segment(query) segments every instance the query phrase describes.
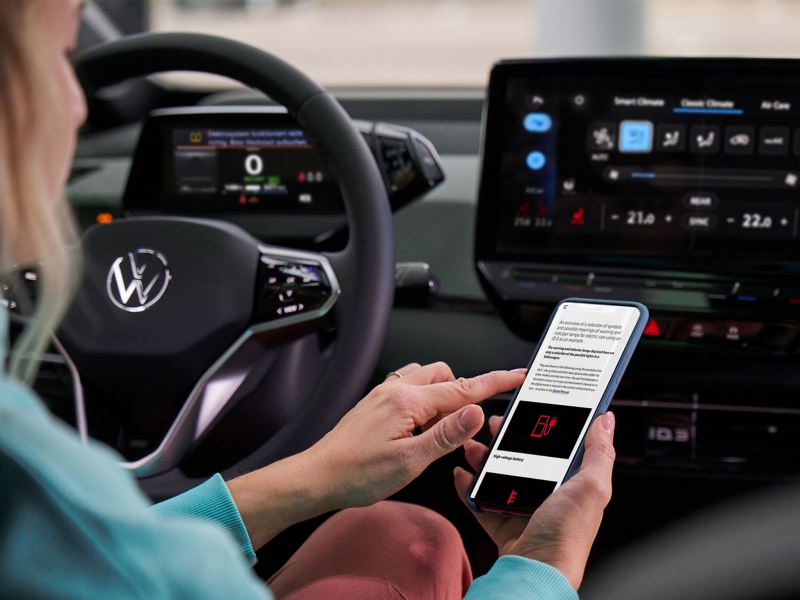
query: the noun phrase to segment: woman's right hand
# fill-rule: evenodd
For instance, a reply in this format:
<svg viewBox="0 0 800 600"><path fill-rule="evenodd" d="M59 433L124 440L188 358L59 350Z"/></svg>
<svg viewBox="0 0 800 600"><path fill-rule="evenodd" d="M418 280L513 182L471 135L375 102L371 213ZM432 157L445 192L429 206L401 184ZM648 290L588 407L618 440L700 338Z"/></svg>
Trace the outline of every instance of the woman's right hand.
<svg viewBox="0 0 800 600"><path fill-rule="evenodd" d="M483 411L476 403L519 386L524 381L525 369L514 371L495 371L469 378L456 379L448 366L442 362L428 365L409 364L393 373L352 408L331 431L310 448L305 451L229 481L228 486L246 526L254 548L258 548L288 526L331 510L372 504L389 496L407 485L437 459L457 449L478 432L484 423Z"/></svg>
<svg viewBox="0 0 800 600"><path fill-rule="evenodd" d="M562 485L537 509L529 520L488 512L474 513L476 518L496 544L500 555L519 555L544 562L558 569L576 590L580 585L590 550L598 531L604 510L611 497L611 477L615 455L613 440L615 421L613 413L608 412L596 419L589 429L585 441L585 454L578 474ZM471 439L464 445L467 462L476 470L482 465L488 452L488 447ZM475 479L474 475L459 467L455 471L455 485L463 502ZM501 423L501 417L492 417L489 422L492 435L496 435Z"/></svg>

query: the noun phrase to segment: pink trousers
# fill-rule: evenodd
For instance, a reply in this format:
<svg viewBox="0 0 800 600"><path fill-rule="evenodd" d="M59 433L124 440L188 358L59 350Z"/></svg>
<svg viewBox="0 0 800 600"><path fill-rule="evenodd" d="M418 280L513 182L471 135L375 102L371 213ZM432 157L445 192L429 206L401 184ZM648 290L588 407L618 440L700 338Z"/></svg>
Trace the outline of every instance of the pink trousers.
<svg viewBox="0 0 800 600"><path fill-rule="evenodd" d="M403 599L434 599L439 600L462 599L472 581L472 573L461 538L453 525L439 514L417 505L384 500L370 507L342 510L323 523L268 582L272 592L279 600L336 599L360 600Z"/></svg>

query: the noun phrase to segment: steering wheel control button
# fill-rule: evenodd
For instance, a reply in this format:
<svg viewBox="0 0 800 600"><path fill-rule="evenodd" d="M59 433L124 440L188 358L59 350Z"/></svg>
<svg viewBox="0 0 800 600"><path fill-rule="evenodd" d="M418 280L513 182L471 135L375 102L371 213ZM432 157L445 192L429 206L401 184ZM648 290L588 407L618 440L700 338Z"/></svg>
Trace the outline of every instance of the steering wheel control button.
<svg viewBox="0 0 800 600"><path fill-rule="evenodd" d="M619 151L623 153L650 153L653 148L653 123L650 121L641 121L627 120L621 122L620 128Z"/></svg>
<svg viewBox="0 0 800 600"><path fill-rule="evenodd" d="M753 153L755 146L755 131L754 127L746 126L730 126L725 128L724 150L726 154L748 155Z"/></svg>
<svg viewBox="0 0 800 600"><path fill-rule="evenodd" d="M552 119L547 113L537 112L533 112L526 115L523 122L525 130L532 133L547 133L552 127Z"/></svg>
<svg viewBox="0 0 800 600"><path fill-rule="evenodd" d="M538 171L545 167L546 161L546 157L542 152L538 151L532 151L527 155L526 162L528 168L534 171Z"/></svg>
<svg viewBox="0 0 800 600"><path fill-rule="evenodd" d="M108 272L106 287L109 298L114 305L123 310L133 313L143 312L158 302L165 292L172 278L166 259L163 254L156 250L142 248L128 253L115 259Z"/></svg>
<svg viewBox="0 0 800 600"><path fill-rule="evenodd" d="M305 308L303 304L300 303L296 304L291 304L283 306L278 307L277 311L276 311L278 315L288 315L297 313L302 312Z"/></svg>
<svg viewBox="0 0 800 600"><path fill-rule="evenodd" d="M301 252L287 251L287 257L278 256L279 249L272 249L271 254L262 254L259 264L253 320L256 323L268 323L285 317L309 314L310 319L312 311L322 311L335 297L337 292L321 256L316 263L311 255L300 257Z"/></svg>

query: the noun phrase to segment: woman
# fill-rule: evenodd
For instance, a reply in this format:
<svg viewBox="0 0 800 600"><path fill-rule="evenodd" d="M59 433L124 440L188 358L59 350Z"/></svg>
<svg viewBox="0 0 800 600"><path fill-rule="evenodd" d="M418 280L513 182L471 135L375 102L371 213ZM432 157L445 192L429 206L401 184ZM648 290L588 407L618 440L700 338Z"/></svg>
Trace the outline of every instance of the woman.
<svg viewBox="0 0 800 600"><path fill-rule="evenodd" d="M0 374L0 504L0 596L18 598L268 598L271 593L248 571L256 550L291 524L337 509L344 509L324 523L269 582L272 592L282 598L447 598L576 597L588 554L610 495L614 418L610 413L591 425L581 473L554 493L528 521L488 514L475 515L503 555L488 574L474 582L458 532L441 517L423 507L382 501L412 480L434 460L462 446L473 469L481 463L488 449L471 439L483 424L483 412L475 403L521 384L525 370L499 371L457 381L446 364L406 365L369 393L322 440L304 452L225 483L218 474L190 492L151 507L130 475L117 466L118 456L98 444L83 446L73 431L51 417L28 388L37 364L25 359L40 353L68 302L76 270L66 248L76 235L62 195L79 127L86 115L86 104L68 61L77 35L80 7L76 0L6 0L0 3L0 269L7 274L17 265L41 260L38 302L34 318L12 352L8 374ZM462 499L473 480L473 474L456 468L454 485ZM4 349L6 316L3 311L0 326Z"/></svg>

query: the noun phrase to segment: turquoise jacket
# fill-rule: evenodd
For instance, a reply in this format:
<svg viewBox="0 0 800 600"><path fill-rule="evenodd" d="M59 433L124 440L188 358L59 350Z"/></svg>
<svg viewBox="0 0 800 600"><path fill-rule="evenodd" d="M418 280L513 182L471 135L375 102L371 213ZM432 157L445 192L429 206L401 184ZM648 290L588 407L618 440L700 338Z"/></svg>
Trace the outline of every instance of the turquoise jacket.
<svg viewBox="0 0 800 600"><path fill-rule="evenodd" d="M42 402L27 388L9 379L0 369L0 598L50 599L185 598L195 600L217 598L244 600L273 598L265 585L249 570L255 558L244 524L223 480L218 474L189 492L153 506L138 487L132 474L119 466L120 456L100 443L82 444L74 430L49 414ZM466 597L470 600L519 598L558 599L578 598L559 571L542 563L520 557L500 557L489 573L475 580ZM0 310L0 365L4 364L7 314Z"/></svg>

